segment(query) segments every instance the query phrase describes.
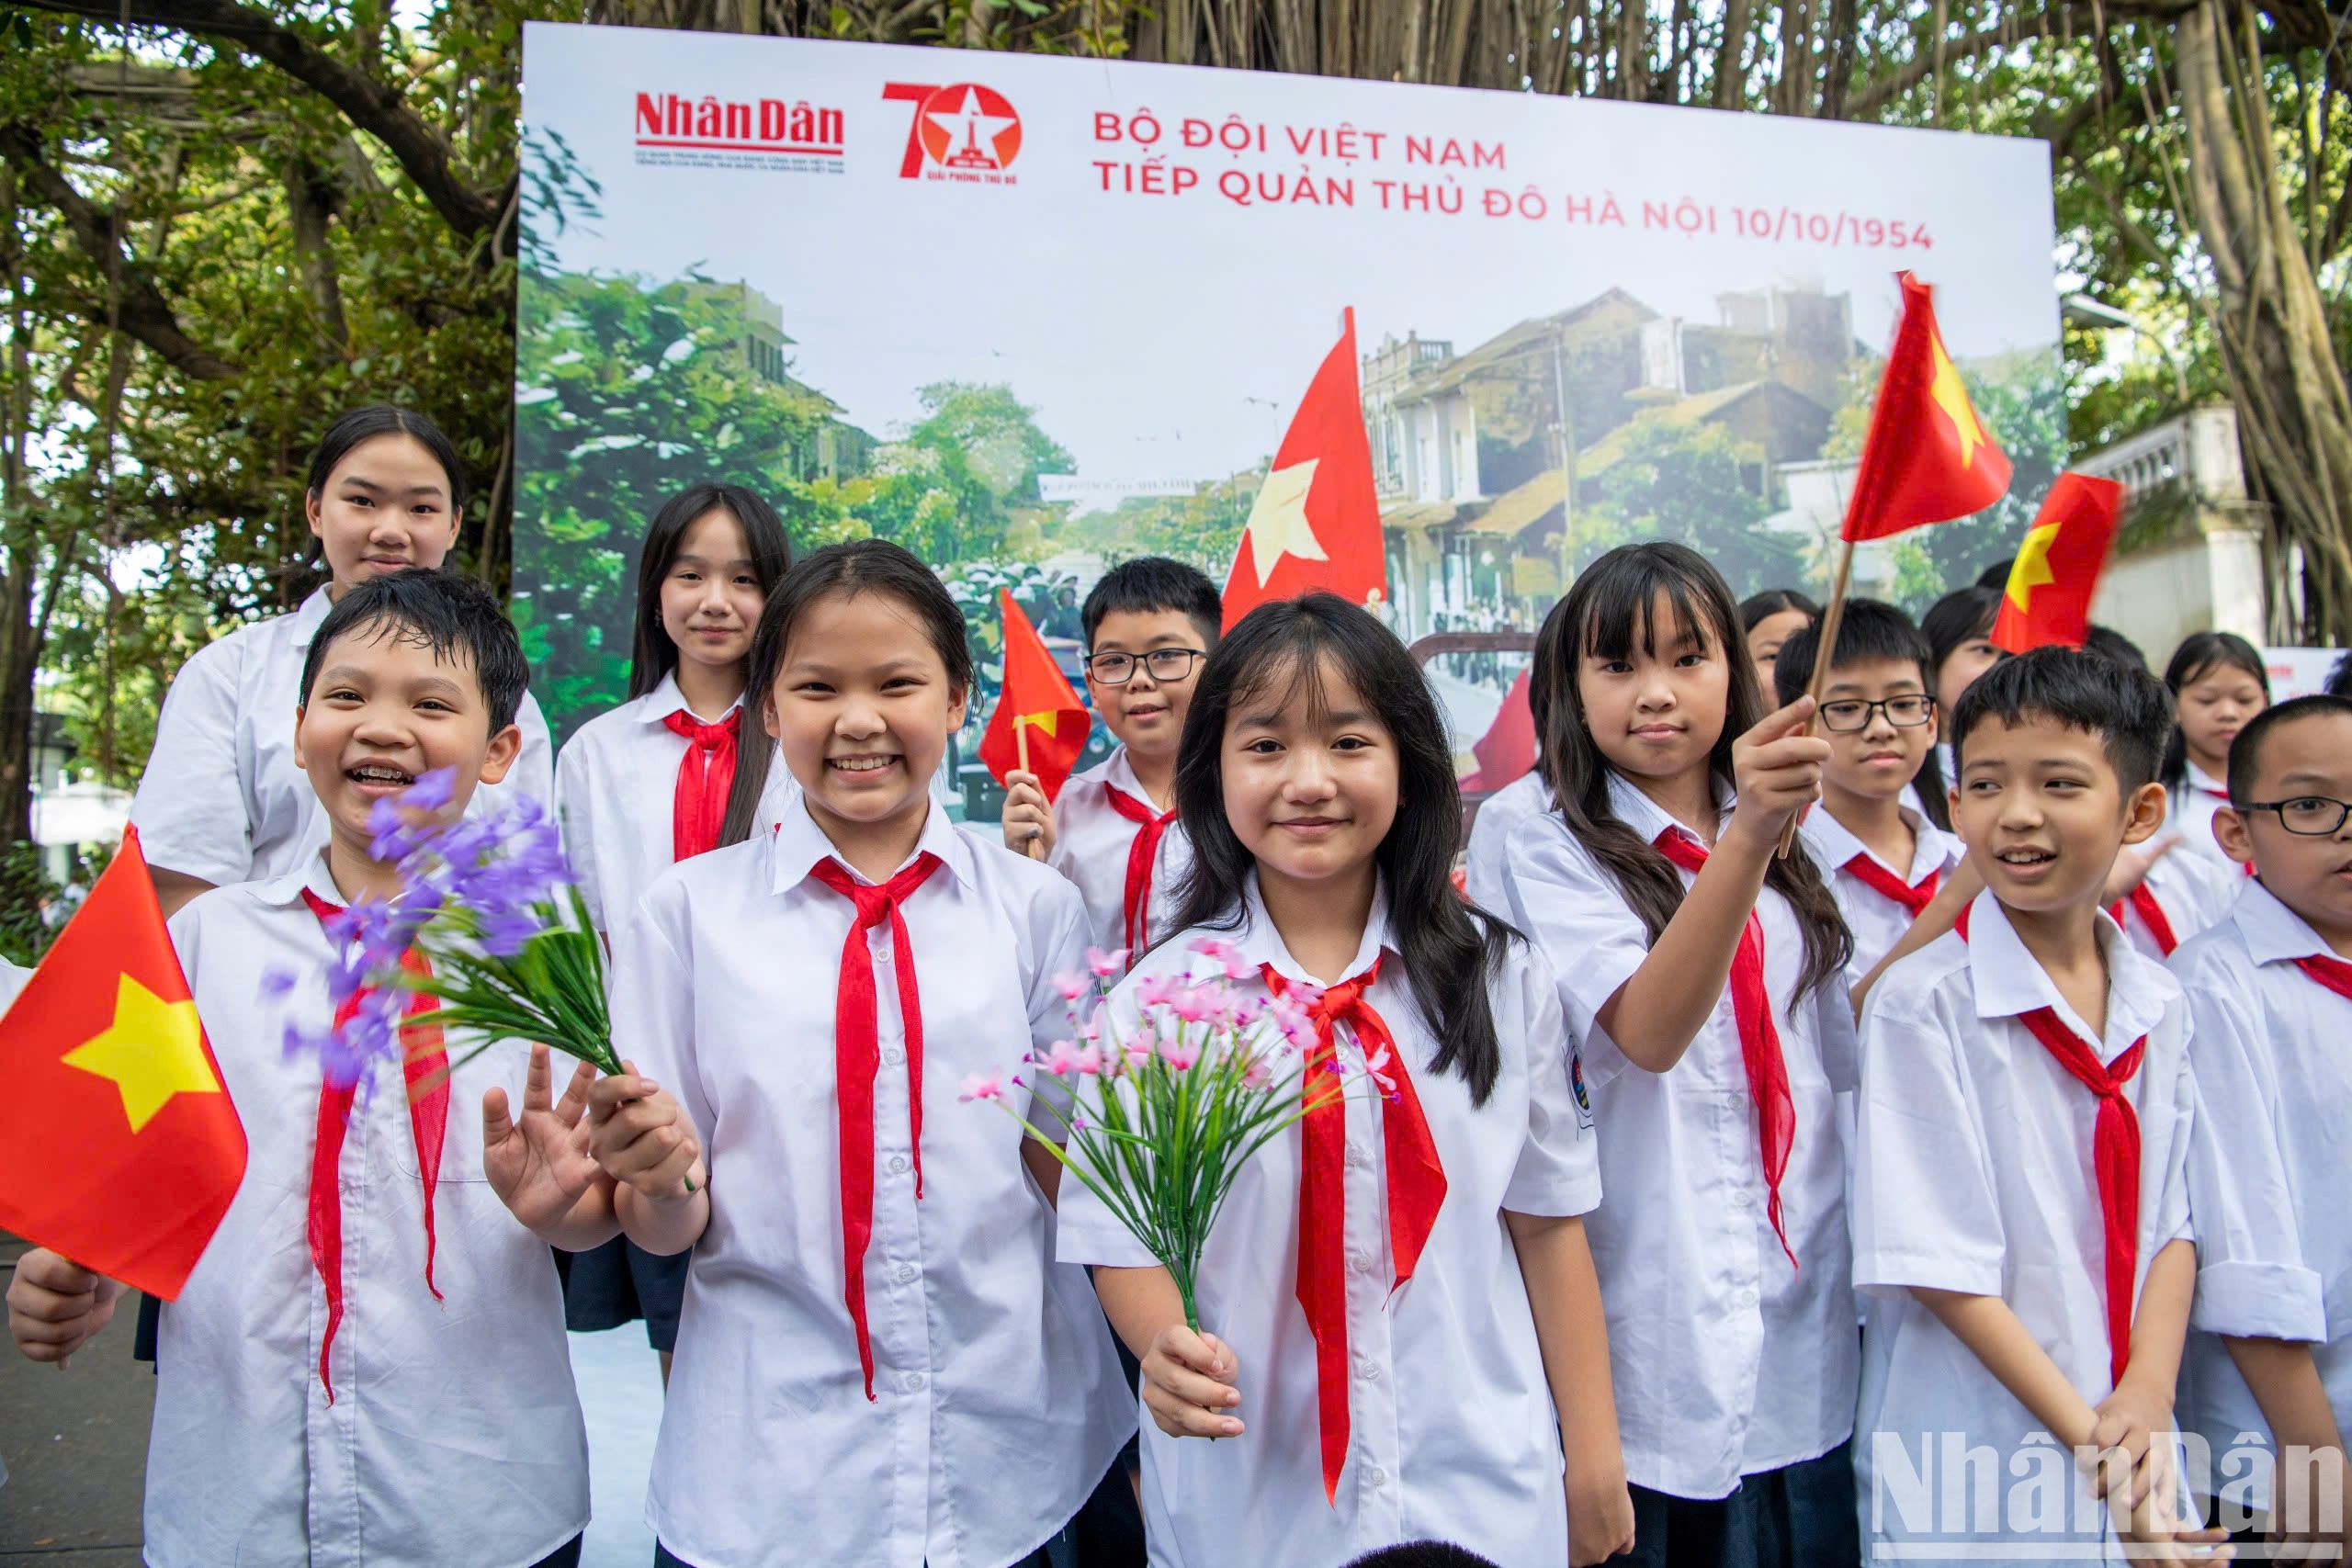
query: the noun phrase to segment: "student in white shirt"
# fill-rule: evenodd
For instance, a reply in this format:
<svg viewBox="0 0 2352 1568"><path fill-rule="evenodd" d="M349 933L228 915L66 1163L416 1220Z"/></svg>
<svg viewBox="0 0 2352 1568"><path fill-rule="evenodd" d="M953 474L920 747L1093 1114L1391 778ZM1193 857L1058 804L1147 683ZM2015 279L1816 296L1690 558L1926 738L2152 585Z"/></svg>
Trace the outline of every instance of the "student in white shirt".
<svg viewBox="0 0 2352 1568"><path fill-rule="evenodd" d="M2249 1432L2267 1449L2303 1450L2278 1488L2267 1456L2234 1483L2216 1486L2223 1525L2243 1530L2258 1520L2271 1541L2320 1541L2341 1552L2346 1522L2317 1512L2309 1482L2352 1500L2342 1435L2352 1420L2352 1213L2342 1200L2346 1107L2352 1099L2352 700L2310 695L2265 710L2241 730L2229 755L2233 805L2215 818L2218 836L2232 858L2256 868L2228 919L2183 945L2174 961L2196 1022L2190 1051L2199 1097L2188 1168L2191 1203L2198 1218L2200 1270L2179 1401L2185 1426L2204 1435L2222 1482L2223 1456Z"/></svg>
<svg viewBox="0 0 2352 1568"><path fill-rule="evenodd" d="M2169 793L2173 819L2187 849L2233 872L2238 871L2214 838L2213 817L2227 805L2228 753L2237 732L2271 702L2267 670L2259 649L2233 633L2208 631L2191 634L2176 648L2163 678L2175 701L2177 719L2158 776Z"/></svg>
<svg viewBox="0 0 2352 1568"><path fill-rule="evenodd" d="M1541 739L1549 728L1555 694L1549 669L1532 662L1528 670L1528 701L1533 731L1539 744L1539 755L1532 771L1497 789L1478 805L1464 850L1464 891L1475 905L1498 911L1508 908L1508 895L1502 881L1504 858L1510 831L1523 818L1551 809L1551 784L1540 750ZM1557 603L1546 617L1560 612Z"/></svg>
<svg viewBox="0 0 2352 1568"><path fill-rule="evenodd" d="M438 567L457 538L467 495L466 471L449 440L429 419L410 411L377 404L345 413L328 432L312 456L304 501L310 532L319 539L330 580L294 612L240 628L203 647L183 666L166 691L152 751L130 810L166 916L207 887L276 877L309 864L329 835L316 795L292 760L294 714L302 700L298 678L306 651L331 605L360 581L412 566ZM480 792L485 807L516 792L546 802L551 794L552 750L545 720L526 691L518 712L524 750L503 783Z"/></svg>
<svg viewBox="0 0 2352 1568"><path fill-rule="evenodd" d="M2167 717L2157 682L2076 650L2044 647L2002 663L1969 688L1951 723L1961 767L1953 820L1987 889L1969 906L1964 927L1888 967L1867 998L1854 1190L1854 1280L1878 1297L1866 1325L1857 1463L1873 1562L1998 1554L2023 1561L2046 1542L2053 1559L2098 1552L2110 1508L2122 1535L2165 1542L2170 1560L2210 1561L2221 1535L2185 1529L2171 1407L2196 1269L2186 1176L2192 1109L2188 1010L2171 976L2122 941L2099 902L2119 848L2146 840L2162 820L2162 794L2153 780ZM1973 1450L1992 1483L1973 1483L1947 1456ZM2076 1461L2120 1449L2094 1478Z"/></svg>
<svg viewBox="0 0 2352 1568"><path fill-rule="evenodd" d="M1035 774L1011 773L1002 828L1006 847L1044 859L1079 887L1095 945L1138 957L1165 926L1191 857L1172 796L1178 747L1201 661L1217 643L1222 604L1216 586L1194 568L1163 558L1141 558L1116 565L1094 584L1082 609L1088 697L1120 744L1106 760L1069 778L1049 808Z"/></svg>
<svg viewBox="0 0 2352 1568"><path fill-rule="evenodd" d="M589 1508L586 1442L548 1247L591 1244L612 1232L609 1186L574 1139L593 1071L583 1066L554 1104L545 1049L492 1048L412 1101L399 1079L338 1097L315 1055L287 1052L286 1031L323 1032L331 1013L323 976L340 955L323 922L356 898L397 896L397 866L371 858L370 807L430 769L455 769L453 810L511 770L521 744L514 716L528 672L514 634L488 591L464 578L414 570L356 584L323 622L303 671L306 701L294 729L295 763L316 787L330 835L322 853L272 879L207 892L171 919L170 932L249 1145L245 1179L183 1292L164 1310L146 1483L143 1560L156 1568L214 1568L228 1562L460 1563L503 1568L576 1563ZM106 1323L120 1288L38 1249L20 1260L8 1299L17 1342L36 1359L61 1359ZM529 1064L519 1124L506 1096ZM264 982L274 971L294 977L281 998Z"/></svg>
<svg viewBox="0 0 2352 1568"><path fill-rule="evenodd" d="M566 743L557 760L555 787L566 852L593 921L607 942L626 922L646 886L673 863L718 846L737 778L748 651L764 601L791 562L788 535L768 502L742 487L705 482L677 491L656 513L640 548L629 701L585 723ZM674 1348L686 1257L657 1257L617 1236L608 1245L568 1259L562 1256L568 1323L574 1331L607 1330L641 1318L666 1374ZM789 805L789 773L774 769L759 826L771 828ZM750 744L764 749L767 738L755 728Z"/></svg>
<svg viewBox="0 0 2352 1568"><path fill-rule="evenodd" d="M981 1568L1035 1563L1112 1466L1135 1416L1082 1270L1052 1261L1056 1163L1001 1113L956 1101L960 1081L1018 1059L1068 1027L1056 976L1083 968L1087 932L1078 895L1047 868L956 829L930 798L927 783L962 716L972 671L963 621L935 574L899 546L864 540L820 548L795 565L768 601L753 641L748 687L801 793L778 827L676 864L655 880L616 940L614 1041L636 1068L594 1089L591 1121L626 1233L651 1252L694 1251L648 1501L659 1562L724 1568L809 1563Z"/></svg>
<svg viewBox="0 0 2352 1568"><path fill-rule="evenodd" d="M1953 775L1949 718L1969 683L2010 654L1989 639L2004 596L2000 588L1974 584L1948 592L1928 608L1921 617L1921 630L1929 642L1939 716L1938 754L1942 777L1949 781Z"/></svg>
<svg viewBox="0 0 2352 1568"><path fill-rule="evenodd" d="M1504 868L1512 917L1550 960L1595 1106L1607 1200L1589 1224L1608 1321L1641 1563L1723 1562L1795 1568L1857 1558L1849 1456L1856 1352L1844 1206L1845 1169L1832 1094L1851 1085L1853 1021L1842 978L1851 944L1830 892L1808 856L1776 857L1782 826L1818 792L1827 741L1796 733L1813 713L1809 698L1767 716L1727 587L1705 559L1680 545L1650 543L1617 548L1586 570L1540 634L1534 659L1554 670L1554 718L1543 737L1555 807L1512 829Z"/></svg>
<svg viewBox="0 0 2352 1568"><path fill-rule="evenodd" d="M1854 940L1849 978L1856 982L1874 969L1923 911L1962 858L1962 845L1948 832L1947 795L1933 742L1936 714L1930 648L1924 635L1898 607L1868 598L1848 601L1815 729L1833 748L1823 773L1823 799L1804 817L1799 837L1824 874ZM1818 651L1819 626L1813 624L1794 633L1781 647L1774 677L1779 701L1791 704L1810 689Z"/></svg>
<svg viewBox="0 0 2352 1568"><path fill-rule="evenodd" d="M1320 592L1254 611L1229 633L1202 676L1175 788L1197 854L1178 928L1112 996L1111 1019L1132 1015L1138 986L1188 971L1191 937L1220 938L1268 995L1304 999L1319 1040L1352 1067L1391 1047L1395 1097L1357 1092L1275 1137L1242 1168L1209 1239L1197 1289L1202 1334L1189 1330L1174 1281L1082 1185L1066 1185L1059 1254L1092 1266L1104 1309L1144 1366L1146 1532L1156 1568L1216 1568L1239 1562L1337 1568L1379 1548L1434 1537L1511 1564L1597 1562L1630 1542L1633 1522L1616 1438L1601 1313L1581 1218L1600 1198L1592 1133L1570 1086L1569 1054L1546 968L1521 937L1452 890L1450 831L1460 812L1444 726L1423 679L1398 640L1366 611ZM1300 1227L1323 1224L1332 1272L1314 1275Z"/></svg>

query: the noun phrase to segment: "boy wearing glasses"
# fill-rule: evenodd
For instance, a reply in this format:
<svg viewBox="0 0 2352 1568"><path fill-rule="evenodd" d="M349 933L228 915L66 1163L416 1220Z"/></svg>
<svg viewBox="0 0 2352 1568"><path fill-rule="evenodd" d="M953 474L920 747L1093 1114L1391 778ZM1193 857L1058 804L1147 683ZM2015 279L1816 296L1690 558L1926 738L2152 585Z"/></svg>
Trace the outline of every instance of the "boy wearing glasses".
<svg viewBox="0 0 2352 1568"><path fill-rule="evenodd" d="M2172 965L2188 992L2195 1026L2189 1053L2200 1100L2188 1166L2191 1205L2198 1217L2200 1269L2180 1398L2185 1427L2203 1433L2214 1458L2224 1527L2245 1530L2253 1513L2269 1540L2324 1543L2310 1561L2337 1561L2352 1488L2341 1437L2352 1411L2352 1211L2345 1201L2346 1149L2352 1138L2352 700L2310 695L2267 708L2242 729L2229 754L2228 805L2214 816L2216 841L2251 873L2228 917L2180 946ZM2278 1460L2243 1476L2241 1433L2266 1435Z"/></svg>
<svg viewBox="0 0 2352 1568"><path fill-rule="evenodd" d="M1071 776L1050 806L1034 774L1011 773L1002 828L1008 849L1041 857L1075 885L1081 896L1096 946L1139 954L1174 908L1167 895L1189 866L1188 844L1176 819L1172 789L1179 739L1201 662L1216 642L1223 614L1216 586L1195 569L1161 557L1122 562L1096 582L1082 607L1087 695L1120 744L1103 762Z"/></svg>
<svg viewBox="0 0 2352 1568"><path fill-rule="evenodd" d="M1855 939L1848 983L1860 984L1900 941L1962 858L1962 844L1926 815L1925 802L1942 803L1943 786L1934 755L1933 653L1925 636L1901 609L1871 599L1848 602L1815 727L1833 747L1823 774L1821 805L1805 815L1800 836L1819 866ZM1809 691L1818 649L1818 621L1798 629L1779 649L1773 681L1783 705Z"/></svg>

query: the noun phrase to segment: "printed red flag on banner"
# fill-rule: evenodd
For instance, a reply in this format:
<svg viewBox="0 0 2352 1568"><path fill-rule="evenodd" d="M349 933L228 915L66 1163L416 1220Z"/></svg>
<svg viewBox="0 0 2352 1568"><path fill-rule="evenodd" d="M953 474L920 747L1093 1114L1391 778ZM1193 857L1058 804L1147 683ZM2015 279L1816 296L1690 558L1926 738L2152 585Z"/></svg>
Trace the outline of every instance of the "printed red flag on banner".
<svg viewBox="0 0 2352 1568"><path fill-rule="evenodd" d="M1898 275L1904 302L1901 320L1875 400L1841 535L1849 542L1873 539L1982 511L2007 493L2012 465L1980 420L1939 336L1933 312L1930 288L1907 271Z"/></svg>
<svg viewBox="0 0 2352 1568"><path fill-rule="evenodd" d="M63 1254L85 1268L168 1300L175 1297L223 1217L245 1170L247 1145L170 941L134 829L126 829L122 846L0 1023L0 1073L10 1088L0 1099L0 1226Z"/></svg>
<svg viewBox="0 0 2352 1568"><path fill-rule="evenodd" d="M1344 313L1343 333L1313 377L1255 499L1223 592L1224 628L1229 631L1250 609L1317 590L1327 590L1361 605L1385 596L1385 562L1371 459L1360 394L1352 309Z"/></svg>
<svg viewBox="0 0 2352 1568"><path fill-rule="evenodd" d="M1057 664L1035 627L1008 590L999 590L1002 617L1003 676L1000 696L978 749L979 758L1001 784L1014 769L1021 768L1025 736L1026 770L1036 774L1049 801L1056 797L1085 748L1092 716Z"/></svg>
<svg viewBox="0 0 2352 1568"><path fill-rule="evenodd" d="M1512 682L1485 735L1472 748L1479 767L1459 782L1464 791L1496 791L1516 781L1535 767L1538 746L1529 694L1530 673L1523 667Z"/></svg>
<svg viewBox="0 0 2352 1568"><path fill-rule="evenodd" d="M2086 640L2095 589L2120 525L2125 497L2120 483L2069 471L2059 476L2018 550L1988 640L2015 654L2047 644L2080 648Z"/></svg>

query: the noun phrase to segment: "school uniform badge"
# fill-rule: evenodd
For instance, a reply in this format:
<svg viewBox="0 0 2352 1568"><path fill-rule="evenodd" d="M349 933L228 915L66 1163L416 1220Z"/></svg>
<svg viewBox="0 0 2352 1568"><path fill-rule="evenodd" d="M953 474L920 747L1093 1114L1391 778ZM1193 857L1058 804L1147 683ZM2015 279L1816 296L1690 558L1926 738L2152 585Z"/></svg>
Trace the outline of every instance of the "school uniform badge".
<svg viewBox="0 0 2352 1568"><path fill-rule="evenodd" d="M1589 1091L1582 1070L1580 1049L1571 1045L1569 1067L1571 1088L1577 1109L1577 1120L1581 1129L1591 1130L1595 1124Z"/></svg>

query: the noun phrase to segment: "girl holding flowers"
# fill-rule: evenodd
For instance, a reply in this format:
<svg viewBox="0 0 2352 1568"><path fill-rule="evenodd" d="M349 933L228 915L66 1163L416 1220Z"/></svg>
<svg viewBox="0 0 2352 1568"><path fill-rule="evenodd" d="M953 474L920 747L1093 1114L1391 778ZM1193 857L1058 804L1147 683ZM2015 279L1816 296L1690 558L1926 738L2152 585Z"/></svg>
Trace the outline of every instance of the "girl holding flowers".
<svg viewBox="0 0 2352 1568"><path fill-rule="evenodd" d="M1144 1364L1144 1511L1155 1565L1267 1562L1331 1568L1392 1544L1437 1536L1511 1564L1597 1562L1631 1543L1632 1514L1618 1449L1600 1300L1580 1217L1600 1201L1592 1133L1577 1098L1554 979L1542 961L1509 926L1458 899L1447 882L1460 809L1444 728L1428 688L1400 643L1369 614L1327 593L1257 609L1218 645L1201 675L1182 740L1174 793L1198 856L1170 937L1114 991L1100 1027L1103 1054L1137 1045L1142 1013L1176 1009L1211 979L1283 1026L1306 1061L1300 1093L1309 1111L1239 1168L1199 1261L1194 1331L1177 1282L1086 1184L1064 1186L1059 1256L1091 1265L1107 1314Z"/></svg>
<svg viewBox="0 0 2352 1568"><path fill-rule="evenodd" d="M1062 975L1084 964L1084 912L1075 890L1048 868L955 829L931 799L927 784L964 714L972 671L962 618L933 572L898 546L868 539L818 549L786 573L766 603L750 649L748 699L801 792L781 821L662 874L614 934L613 1038L635 1066L595 1086L589 1121L626 1234L651 1253L694 1252L648 1501L661 1562L733 1568L827 1562L891 1568L1000 1568L1035 1562L1112 1464L1134 1421L1108 1336L1080 1272L1050 1258L1055 1162L1009 1119L956 1107L957 1086L1063 1033ZM738 801L760 796L768 747L737 778Z"/></svg>

